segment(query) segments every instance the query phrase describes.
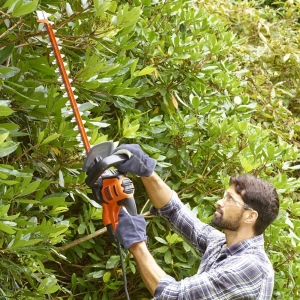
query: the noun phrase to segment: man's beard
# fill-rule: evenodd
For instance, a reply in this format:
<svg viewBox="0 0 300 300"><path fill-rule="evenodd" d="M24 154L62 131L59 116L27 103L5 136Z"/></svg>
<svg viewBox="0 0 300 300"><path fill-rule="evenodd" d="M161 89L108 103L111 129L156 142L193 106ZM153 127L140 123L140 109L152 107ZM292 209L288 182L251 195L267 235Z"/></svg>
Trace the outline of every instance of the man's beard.
<svg viewBox="0 0 300 300"><path fill-rule="evenodd" d="M241 211L241 213L233 218L229 219L231 220L226 220L223 218L223 214L220 210L216 210L221 214L219 215L214 214L212 221L211 219L211 224L219 228L220 229L233 231L237 231L239 229L240 225L240 221L242 217L243 213L243 211Z"/></svg>

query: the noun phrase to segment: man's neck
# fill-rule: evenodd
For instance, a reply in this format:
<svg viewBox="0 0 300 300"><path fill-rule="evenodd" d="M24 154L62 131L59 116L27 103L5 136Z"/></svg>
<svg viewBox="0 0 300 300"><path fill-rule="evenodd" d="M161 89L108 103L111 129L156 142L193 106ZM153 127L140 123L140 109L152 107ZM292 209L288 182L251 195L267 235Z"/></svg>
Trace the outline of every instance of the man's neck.
<svg viewBox="0 0 300 300"><path fill-rule="evenodd" d="M224 230L225 235L226 237L226 241L227 247L229 247L233 245L255 236L253 230L249 230L249 228L243 228L245 229L240 228L240 229L236 231Z"/></svg>

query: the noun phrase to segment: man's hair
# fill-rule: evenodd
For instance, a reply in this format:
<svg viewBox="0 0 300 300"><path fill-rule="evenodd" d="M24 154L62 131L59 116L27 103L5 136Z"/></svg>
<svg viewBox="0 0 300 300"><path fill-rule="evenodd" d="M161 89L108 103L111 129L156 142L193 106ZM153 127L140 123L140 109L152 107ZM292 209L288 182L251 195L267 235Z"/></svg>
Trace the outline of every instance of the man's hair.
<svg viewBox="0 0 300 300"><path fill-rule="evenodd" d="M254 226L254 231L256 235L262 234L265 230L276 218L278 214L279 210L279 200L278 195L276 189L272 185L265 181L254 176L246 174L230 178L230 185L235 185L235 190L242 198L245 204L249 205L252 208L257 211L258 217Z"/></svg>

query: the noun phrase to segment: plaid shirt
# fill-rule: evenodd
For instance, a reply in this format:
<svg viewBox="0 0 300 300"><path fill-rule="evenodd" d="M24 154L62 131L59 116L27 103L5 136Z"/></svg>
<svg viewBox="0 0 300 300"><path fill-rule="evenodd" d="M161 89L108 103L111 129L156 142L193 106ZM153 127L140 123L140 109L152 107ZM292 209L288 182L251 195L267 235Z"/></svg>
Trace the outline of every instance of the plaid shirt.
<svg viewBox="0 0 300 300"><path fill-rule="evenodd" d="M224 234L210 226L201 222L187 207L182 204L174 191L171 201L164 207L160 209L150 208L153 214L160 215L167 219L174 230L178 233L197 250L202 254L202 260L196 275L177 281L172 277L167 275L161 279L155 291L154 300L170 300L207 299L211 300L230 299L257 299L261 300L271 299L274 282L274 272L271 264L264 250L264 241L262 235L254 237L228 247L226 247L226 240Z"/></svg>

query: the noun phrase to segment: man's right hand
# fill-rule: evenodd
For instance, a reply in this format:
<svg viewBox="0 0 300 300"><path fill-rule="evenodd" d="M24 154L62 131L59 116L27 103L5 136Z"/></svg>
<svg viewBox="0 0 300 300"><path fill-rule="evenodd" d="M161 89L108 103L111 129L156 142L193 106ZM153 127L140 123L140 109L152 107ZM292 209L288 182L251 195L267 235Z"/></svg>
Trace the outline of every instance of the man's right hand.
<svg viewBox="0 0 300 300"><path fill-rule="evenodd" d="M129 172L137 175L143 177L148 177L154 172L155 164L156 166L156 161L148 156L147 154L143 152L139 145L135 144L122 144L113 151L113 154L126 154L129 158L127 161L117 167L119 171L124 173Z"/></svg>

